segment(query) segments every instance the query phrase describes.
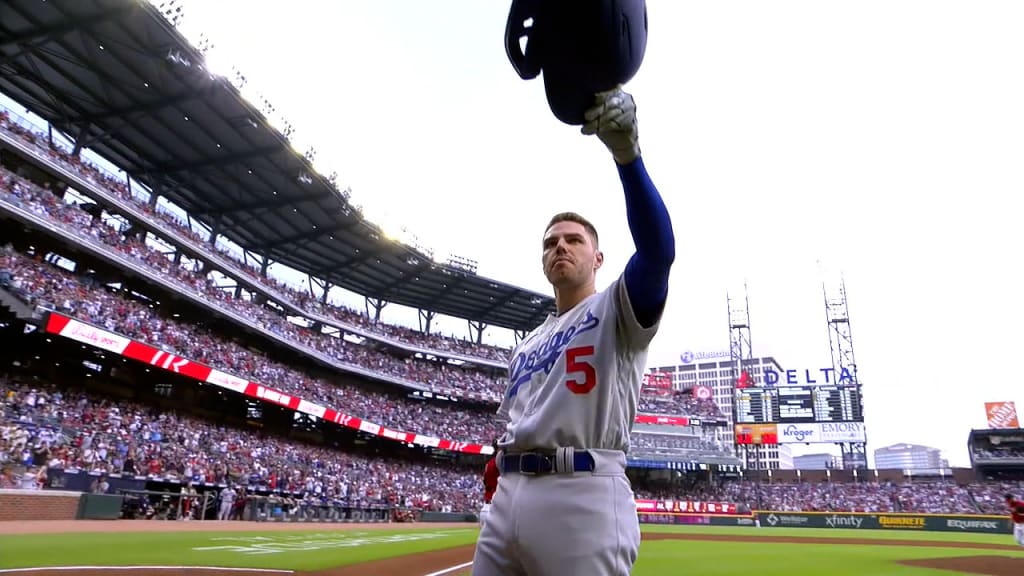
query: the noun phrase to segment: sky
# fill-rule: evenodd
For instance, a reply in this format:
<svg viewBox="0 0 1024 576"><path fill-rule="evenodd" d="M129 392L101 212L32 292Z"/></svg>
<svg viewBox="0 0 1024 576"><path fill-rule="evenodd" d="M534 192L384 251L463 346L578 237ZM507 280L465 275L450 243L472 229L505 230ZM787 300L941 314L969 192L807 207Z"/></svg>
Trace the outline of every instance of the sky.
<svg viewBox="0 0 1024 576"><path fill-rule="evenodd" d="M953 466L969 466L966 444L970 428L985 428L984 401L1024 401L1014 367L1021 355L1024 308L1019 297L1020 193L1024 177L1024 76L1019 74L1024 4L1016 1L708 2L648 0L649 34L644 64L625 89L635 96L643 158L672 215L678 250L662 327L651 347L650 366L675 364L681 352L729 349L726 293L741 296L746 284L754 356L774 356L785 369L815 370L831 365L822 286L845 278L854 346L864 395L869 450L905 441L941 448ZM213 42L207 61L228 76L234 65L248 79L244 93L264 96L295 128L296 146L315 145L320 173L335 172L370 219L391 229L406 226L427 246L477 260L481 275L550 294L540 263L542 229L552 213L576 210L597 224L606 260L597 280L601 289L614 279L634 251L612 158L598 140L556 120L547 107L542 80L521 81L506 58L503 38L509 2L470 0L292 0L282 3L229 0L188 0L179 29L196 43L202 34ZM392 305L384 309L385 321L416 325L416 312ZM465 320L441 319L436 325L447 334L467 335ZM484 340L509 346L512 333L490 327ZM362 299L340 294L339 299L363 307Z"/></svg>

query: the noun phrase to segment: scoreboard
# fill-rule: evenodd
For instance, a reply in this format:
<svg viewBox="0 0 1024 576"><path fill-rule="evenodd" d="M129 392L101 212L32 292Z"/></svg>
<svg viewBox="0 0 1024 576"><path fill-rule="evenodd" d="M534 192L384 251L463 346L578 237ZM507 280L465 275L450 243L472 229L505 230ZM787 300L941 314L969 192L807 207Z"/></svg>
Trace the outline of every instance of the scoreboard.
<svg viewBox="0 0 1024 576"><path fill-rule="evenodd" d="M798 423L863 421L863 415L860 390L856 387L834 386L799 386L801 387L744 388L736 390L735 419L736 424L759 423Z"/></svg>

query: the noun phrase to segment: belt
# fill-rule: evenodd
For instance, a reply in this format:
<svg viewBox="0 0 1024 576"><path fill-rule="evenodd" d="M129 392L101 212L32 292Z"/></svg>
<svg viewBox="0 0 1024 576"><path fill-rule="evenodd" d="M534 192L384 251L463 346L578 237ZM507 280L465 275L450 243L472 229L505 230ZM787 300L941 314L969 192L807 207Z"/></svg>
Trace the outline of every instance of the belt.
<svg viewBox="0 0 1024 576"><path fill-rule="evenodd" d="M543 475L558 473L569 473L569 470L556 470L557 454L530 453L504 454L501 459L501 470L502 474ZM587 451L578 451L573 453L573 472L592 472L595 468L595 462L593 456Z"/></svg>

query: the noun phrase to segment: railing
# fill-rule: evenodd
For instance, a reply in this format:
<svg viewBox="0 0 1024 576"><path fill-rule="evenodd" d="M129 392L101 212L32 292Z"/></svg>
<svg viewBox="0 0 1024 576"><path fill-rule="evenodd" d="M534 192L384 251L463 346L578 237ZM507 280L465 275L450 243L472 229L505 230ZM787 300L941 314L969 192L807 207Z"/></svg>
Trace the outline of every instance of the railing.
<svg viewBox="0 0 1024 576"><path fill-rule="evenodd" d="M421 391L443 392L406 379L375 372L357 365L340 361L317 350L285 338L254 321L215 301L210 300L200 291L174 278L155 274L148 264L142 264L137 259L115 252L108 246L74 228L62 228L29 210L13 196L0 196L0 208L22 222L42 229L89 252L93 255L130 271L165 289L179 294L198 306L217 313L268 338L317 360L324 365L340 371L356 374L371 379L390 383Z"/></svg>
<svg viewBox="0 0 1024 576"><path fill-rule="evenodd" d="M385 343L391 346L413 352L479 364L501 369L507 367L503 361L428 348L394 339L323 314L308 311L292 302L290 295L253 279L252 272L239 267L237 262L225 257L206 243L198 242L184 235L158 218L150 216L136 204L106 190L104 186L83 176L79 172L44 153L34 145L25 142L17 135L0 128L0 139L21 152L32 157L60 175L76 188L98 198L184 248L193 256L207 261L231 275L250 290L257 291L289 308L295 314L351 334ZM97 165L98 170L116 179L121 177L112 174ZM11 118L19 120L18 115L8 111ZM32 126L21 121L23 126Z"/></svg>

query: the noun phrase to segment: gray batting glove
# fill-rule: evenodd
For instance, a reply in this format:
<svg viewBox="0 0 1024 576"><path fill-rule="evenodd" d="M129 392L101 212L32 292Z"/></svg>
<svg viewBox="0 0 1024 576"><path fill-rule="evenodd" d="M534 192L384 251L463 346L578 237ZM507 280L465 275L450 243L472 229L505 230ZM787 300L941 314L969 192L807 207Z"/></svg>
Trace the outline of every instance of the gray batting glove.
<svg viewBox="0 0 1024 576"><path fill-rule="evenodd" d="M635 102L632 96L622 90L620 86L615 89L596 94L596 105L585 112L584 117L585 122L581 130L584 135L596 134L609 150L618 164L625 165L630 163L640 156Z"/></svg>

